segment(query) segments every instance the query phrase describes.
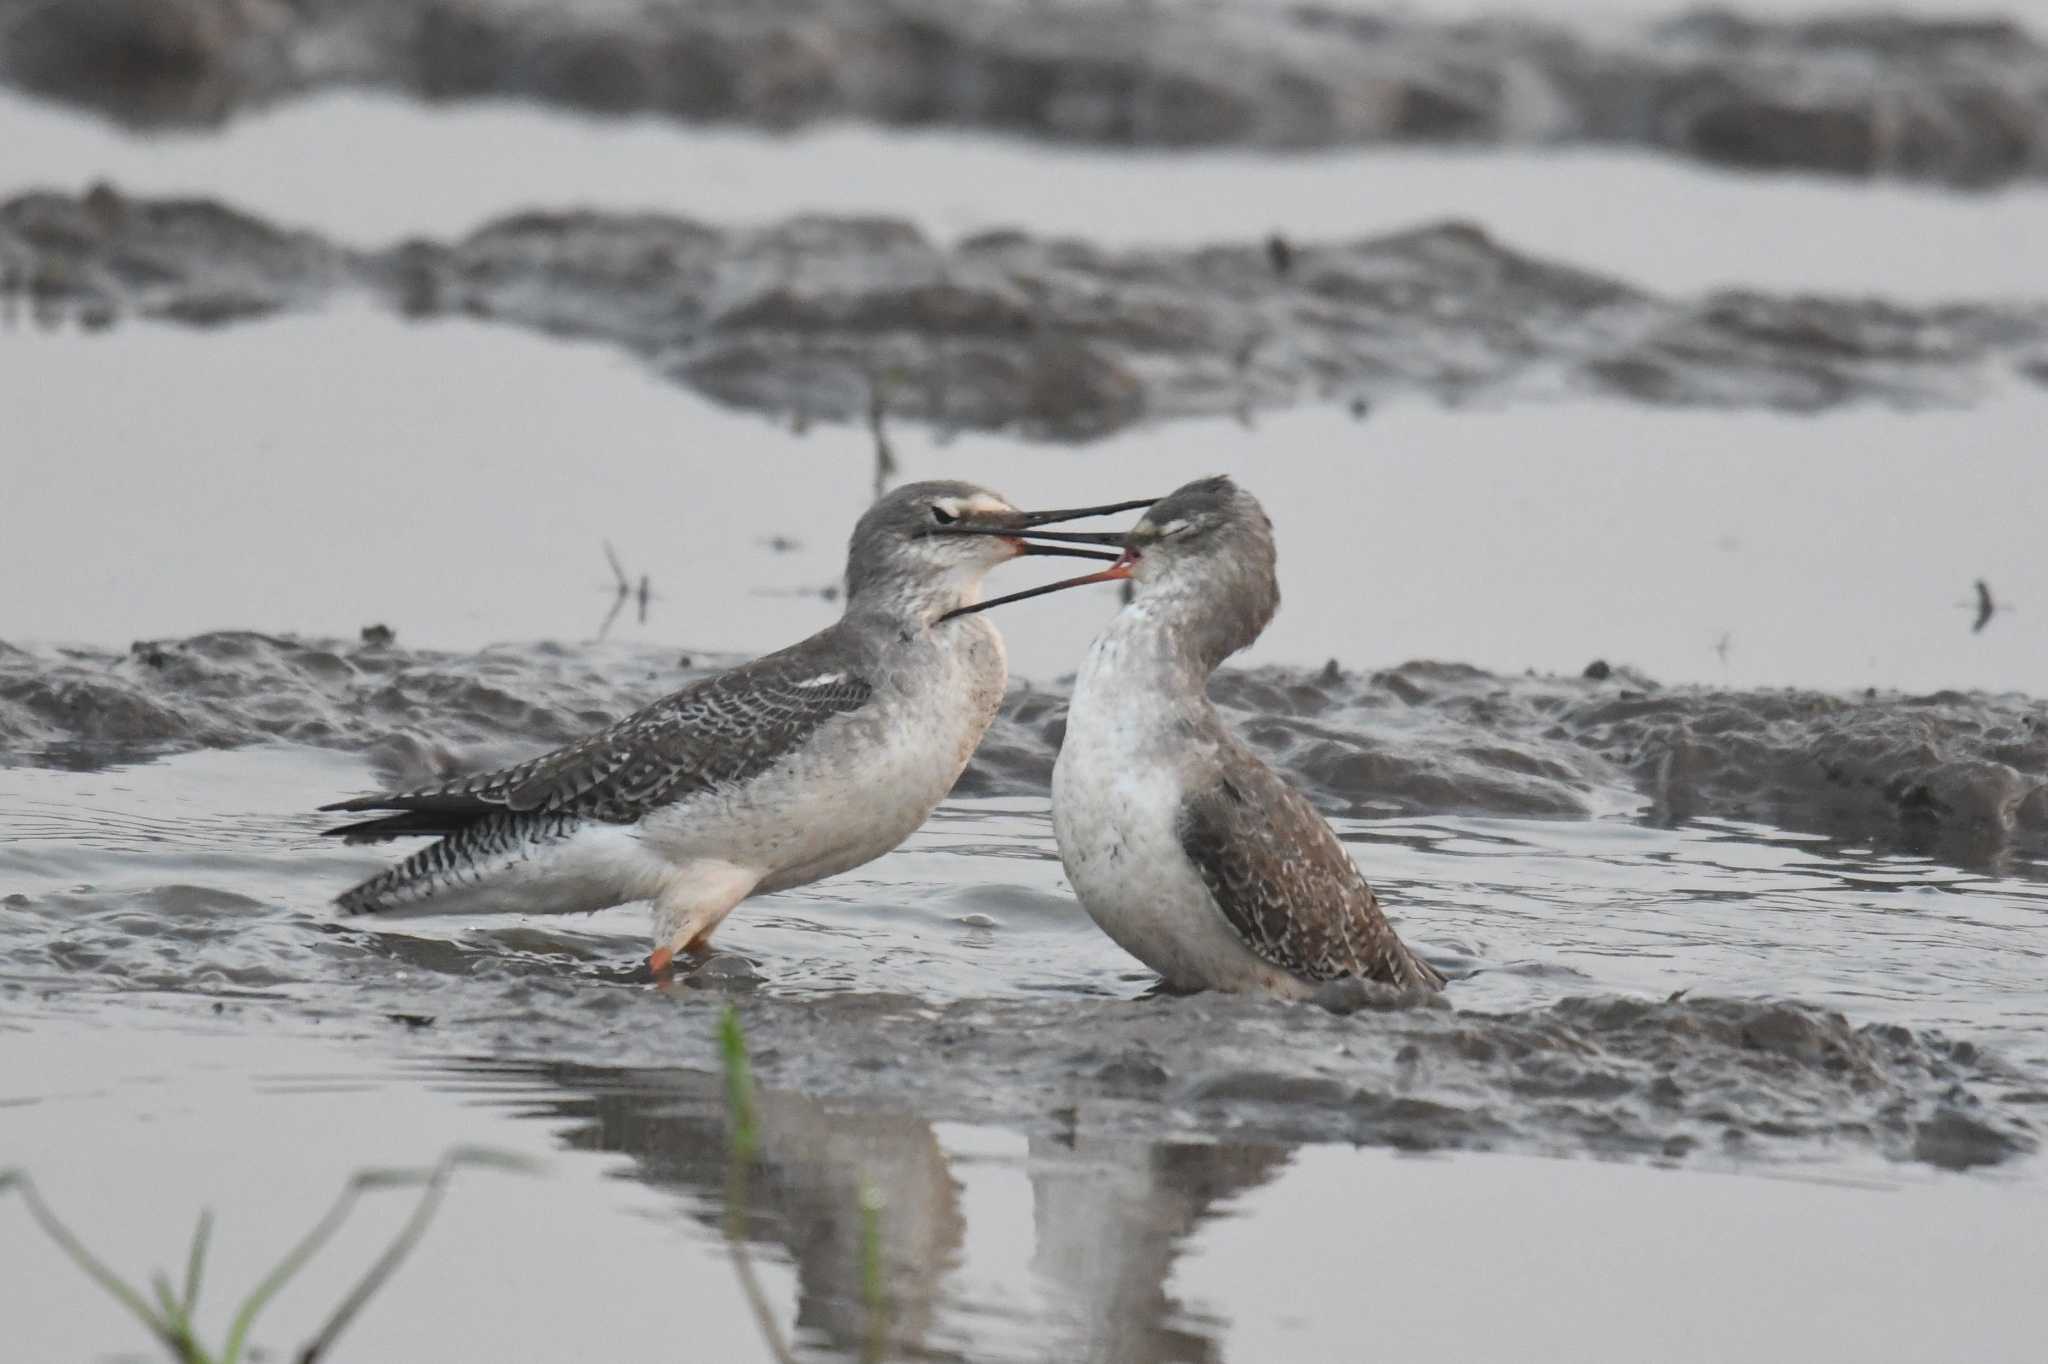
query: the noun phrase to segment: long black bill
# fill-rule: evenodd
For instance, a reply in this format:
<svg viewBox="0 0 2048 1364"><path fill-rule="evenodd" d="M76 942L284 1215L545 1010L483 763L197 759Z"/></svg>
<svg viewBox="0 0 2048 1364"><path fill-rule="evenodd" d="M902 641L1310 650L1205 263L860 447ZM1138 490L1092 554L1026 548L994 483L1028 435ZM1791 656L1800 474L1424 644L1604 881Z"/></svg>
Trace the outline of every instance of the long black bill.
<svg viewBox="0 0 2048 1364"><path fill-rule="evenodd" d="M950 611L939 618L941 622L960 616L979 612L995 607L1090 584L1122 580L1130 577L1133 560L1128 556L1119 555L1114 566L1104 570L1001 596Z"/></svg>
<svg viewBox="0 0 2048 1364"><path fill-rule="evenodd" d="M1089 507L1029 512L1019 512L1005 518L1013 528L1026 528L1103 515L1110 515L1151 507L1159 498L1147 498Z"/></svg>
<svg viewBox="0 0 2048 1364"><path fill-rule="evenodd" d="M1123 540L1122 532L1033 531L1033 528L1076 519L1115 514L1149 507L1159 499L1146 498L1088 507L1035 511L1014 511L986 517L973 522L930 526L921 533L928 535L980 535L1019 536L1027 534L1034 540L1120 546Z"/></svg>
<svg viewBox="0 0 2048 1364"><path fill-rule="evenodd" d="M1113 546L1122 546L1126 537L1126 532L1079 532L1023 530L1004 524L956 524L935 529L936 534L992 535L1016 537L1025 537L1034 542L1056 542Z"/></svg>

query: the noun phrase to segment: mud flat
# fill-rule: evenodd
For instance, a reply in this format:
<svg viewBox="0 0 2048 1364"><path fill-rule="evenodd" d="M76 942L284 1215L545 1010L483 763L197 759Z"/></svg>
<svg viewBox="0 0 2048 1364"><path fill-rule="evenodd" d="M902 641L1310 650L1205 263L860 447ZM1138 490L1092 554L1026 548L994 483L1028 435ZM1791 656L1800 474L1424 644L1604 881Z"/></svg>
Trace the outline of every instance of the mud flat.
<svg viewBox="0 0 2048 1364"><path fill-rule="evenodd" d="M1332 811L1356 815L1461 814L1574 818L1641 805L1654 819L1733 818L1944 856L1971 865L2048 851L2048 704L2019 696L1970 693L1833 695L1805 691L1667 688L1621 671L1601 679L1500 676L1462 665L1419 662L1367 674L1272 667L1222 673L1213 693L1249 737ZM510 646L470 656L229 632L137 644L127 653L0 647L0 744L19 761L98 764L166 753L284 740L368 755L388 781L417 782L575 738L699 674L668 653L618 648L598 657L553 646ZM1019 685L961 783L961 796L1042 795L1065 727L1063 690Z"/></svg>
<svg viewBox="0 0 2048 1364"><path fill-rule="evenodd" d="M1319 1005L1224 998L1135 998L1149 983L1059 891L1042 805L961 799L908 848L867 873L757 905L730 926L728 949L671 991L645 989L631 967L644 947L645 911L628 907L586 920L407 924L337 919L326 897L378 856L320 841L312 803L367 778L358 763L277 745L108 770L0 769L0 790L25 816L1 849L0 1001L57 1025L118 1013L146 1032L224 1015L236 1028L361 1035L426 1056L706 1072L672 1082L715 1103L717 1008L740 1003L763 1082L818 1103L1056 1134L1080 1123L1100 1139L1156 1140L1195 1130L1240 1141L1318 1141L1851 1168L1900 1160L1953 1168L2003 1163L2038 1148L2043 1090L2039 975L1983 954L1991 942L2016 952L2040 903L2037 886L1978 877L1965 924L1937 903L1875 891L1907 868L1878 854L1821 864L1798 846L1594 822L1607 850L1576 857L1577 907L1534 903L1491 882L1486 860L1514 837L1522 863L1569 848L1574 822L1406 822L1363 850L1412 938L1457 977L1449 996L1421 1000L1335 987ZM1721 925L1722 893L1669 879L1673 856L1744 868L1745 928ZM1716 985L1745 986L1744 955L1775 941L1773 976L1814 999L1731 997ZM1894 947L1932 962L1986 961L1963 1000L1945 967L1903 975L1885 959ZM1452 840L1415 879L1399 848L1419 836ZM1566 960L1531 950L1560 930L1584 948ZM1635 973L1632 958L1669 956L1688 940L1661 976ZM1776 902L1764 882L1808 888Z"/></svg>
<svg viewBox="0 0 2048 1364"><path fill-rule="evenodd" d="M1002 231L943 247L896 219L799 218L762 230L728 230L658 214L531 213L500 220L453 244L416 241L369 253L260 221L212 200L133 200L104 184L81 196L34 192L0 203L0 287L35 316L105 327L126 315L213 326L364 292L409 317L464 316L623 346L671 378L724 403L806 420L902 415L954 429L1006 429L1045 438L1086 440L1150 419L1254 411L1305 402L1370 403L1407 393L1472 403L1591 393L1662 405L1810 412L1854 402L1951 406L2048 375L2048 305L2033 302L1907 307L1871 300L1723 291L1687 300L1521 254L1467 224L1442 224L1356 242L1120 251Z"/></svg>
<svg viewBox="0 0 2048 1364"><path fill-rule="evenodd" d="M2023 26L2004 20L1920 20L1879 13L1777 22L1710 10L1597 38L1538 21L1503 18L1450 22L1317 6L1114 5L1078 0L897 0L857 6L806 1L555 5L526 0L304 0L291 4L212 0L106 0L92 5L0 4L0 80L142 125L204 125L326 85L385 86L431 100L503 95L603 113L645 112L788 129L828 118L967 127L1090 144L1307 148L1360 143L1643 145L1721 165L1920 178L1966 187L2039 177L2048 169L2048 52Z"/></svg>

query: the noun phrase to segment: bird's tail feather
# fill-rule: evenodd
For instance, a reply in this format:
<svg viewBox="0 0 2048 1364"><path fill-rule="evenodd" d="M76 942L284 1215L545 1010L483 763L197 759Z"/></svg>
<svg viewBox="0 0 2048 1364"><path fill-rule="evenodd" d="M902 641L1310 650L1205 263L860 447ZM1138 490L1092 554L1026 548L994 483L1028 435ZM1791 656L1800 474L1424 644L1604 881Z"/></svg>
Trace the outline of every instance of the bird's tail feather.
<svg viewBox="0 0 2048 1364"><path fill-rule="evenodd" d="M628 831L593 828L566 814L518 815L503 812L462 826L337 897L336 903L346 914L403 914L493 912L552 913L585 912L653 894L661 867L647 863ZM353 841L371 841L404 834L436 832L431 812L412 812L367 822Z"/></svg>
<svg viewBox="0 0 2048 1364"><path fill-rule="evenodd" d="M408 836L448 836L459 832L475 822L473 818L453 817L441 812L416 810L399 813L331 828L323 831L324 836L341 838L347 844L375 843Z"/></svg>

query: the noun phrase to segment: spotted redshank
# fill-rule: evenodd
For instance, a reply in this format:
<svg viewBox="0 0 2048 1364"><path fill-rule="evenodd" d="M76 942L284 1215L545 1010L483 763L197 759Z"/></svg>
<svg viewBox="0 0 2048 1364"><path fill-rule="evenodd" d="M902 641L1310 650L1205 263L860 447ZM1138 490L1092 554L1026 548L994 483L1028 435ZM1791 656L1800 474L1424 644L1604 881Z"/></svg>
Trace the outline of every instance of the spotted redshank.
<svg viewBox="0 0 2048 1364"><path fill-rule="evenodd" d="M962 615L1069 586L1128 579L1134 596L1095 640L1076 681L1053 781L1053 824L1061 858L1078 899L1107 935L1162 976L1169 988L1264 992L1301 998L1332 979L1360 977L1403 988L1440 989L1444 977L1401 942L1343 843L1304 795L1273 771L1223 720L1206 694L1207 680L1224 659L1254 642L1279 607L1272 525L1257 500L1223 476L1190 483L1155 503L1124 539L1122 556L1107 570L960 608ZM1106 540L1090 533L1068 533L1067 543Z"/></svg>
<svg viewBox="0 0 2048 1364"><path fill-rule="evenodd" d="M579 742L513 767L425 788L342 801L324 810L391 813L326 831L355 843L426 834L440 840L338 897L347 913L585 912L643 899L653 902L653 969L666 970L678 953L703 951L720 922L745 898L807 884L869 862L909 836L950 790L996 713L1007 679L1003 639L982 617L948 618L980 597L986 572L1023 554L1115 558L1114 553L1022 538L1036 526L1146 506L1149 500L1059 511L1023 512L989 490L960 482L922 482L891 491L860 518L850 542L841 620L809 639L679 690Z"/></svg>

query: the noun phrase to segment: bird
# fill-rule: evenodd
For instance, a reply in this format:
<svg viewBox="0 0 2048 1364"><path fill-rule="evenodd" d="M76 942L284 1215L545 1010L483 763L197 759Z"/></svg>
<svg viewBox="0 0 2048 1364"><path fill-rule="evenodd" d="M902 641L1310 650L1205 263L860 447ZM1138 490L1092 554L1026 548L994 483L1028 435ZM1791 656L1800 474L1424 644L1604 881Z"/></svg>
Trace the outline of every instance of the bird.
<svg viewBox="0 0 2048 1364"><path fill-rule="evenodd" d="M985 488L954 480L906 484L877 500L858 521L849 542L842 618L808 639L677 690L578 742L510 767L422 788L339 801L320 809L375 817L324 830L353 844L424 834L439 840L337 897L344 913L386 915L488 911L559 915L649 899L653 913L652 972L668 972L680 954L708 954L711 935L741 901L841 873L885 854L915 830L954 784L996 713L1008 680L1004 642L993 626L949 613L980 598L985 573L1024 554L1115 559L1115 552L1023 539L1034 526L1145 507L1151 500L1027 513Z"/></svg>
<svg viewBox="0 0 2048 1364"><path fill-rule="evenodd" d="M1345 845L1309 801L1232 731L1206 695L1208 677L1224 660L1256 640L1279 609L1272 524L1258 501L1225 476L1191 482L1154 503L1126 536L1122 555L1105 570L961 608L961 614L1087 583L1128 580L1135 594L1093 642L1075 682L1052 785L1052 824L1061 860L1080 904L1109 937L1160 975L1170 991L1218 990L1307 998L1328 982L1353 976L1404 989L1440 991L1446 979L1399 939Z"/></svg>
<svg viewBox="0 0 2048 1364"><path fill-rule="evenodd" d="M1985 580L1977 579L1974 583L1977 613L1972 628L1972 633L1979 633L1987 626L1997 611L1998 607Z"/></svg>

